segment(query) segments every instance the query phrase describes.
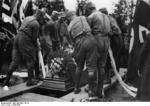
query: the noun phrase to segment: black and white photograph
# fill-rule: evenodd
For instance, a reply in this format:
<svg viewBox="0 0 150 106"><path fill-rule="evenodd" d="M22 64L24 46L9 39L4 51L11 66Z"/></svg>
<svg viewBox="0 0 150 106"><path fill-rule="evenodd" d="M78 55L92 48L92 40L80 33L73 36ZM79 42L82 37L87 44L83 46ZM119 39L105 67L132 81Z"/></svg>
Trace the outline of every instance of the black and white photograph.
<svg viewBox="0 0 150 106"><path fill-rule="evenodd" d="M51 102L80 102L104 103L113 102L150 102L150 0L0 0L0 105L5 106L19 106L23 104L38 103L46 103L51 106Z"/></svg>

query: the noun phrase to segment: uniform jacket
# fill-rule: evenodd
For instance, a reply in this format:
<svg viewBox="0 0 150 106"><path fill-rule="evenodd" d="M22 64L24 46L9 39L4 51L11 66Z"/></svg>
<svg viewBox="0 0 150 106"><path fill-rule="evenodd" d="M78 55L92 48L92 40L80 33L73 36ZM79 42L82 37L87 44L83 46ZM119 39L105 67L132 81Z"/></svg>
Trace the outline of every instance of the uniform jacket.
<svg viewBox="0 0 150 106"><path fill-rule="evenodd" d="M24 33L24 35L28 36L28 37L32 42L34 46L37 46L37 39L39 35L39 28L40 26L38 22L34 16L30 16L26 18L23 22L20 28L19 27L19 32L17 33Z"/></svg>
<svg viewBox="0 0 150 106"><path fill-rule="evenodd" d="M91 31L90 26L89 26L85 17L83 16L78 16L80 17L75 17L71 22L68 27L68 30L72 38L75 38L80 35L84 33L92 32Z"/></svg>
<svg viewBox="0 0 150 106"><path fill-rule="evenodd" d="M116 19L111 16L109 16L111 27L112 33L115 34L120 35L122 33L120 27L118 25L117 21L115 20Z"/></svg>
<svg viewBox="0 0 150 106"><path fill-rule="evenodd" d="M88 18L89 19L87 19L90 26L92 30L92 34L96 35L100 33L105 34L109 33L110 31L111 33L111 25L110 20L108 16L98 11L94 11Z"/></svg>

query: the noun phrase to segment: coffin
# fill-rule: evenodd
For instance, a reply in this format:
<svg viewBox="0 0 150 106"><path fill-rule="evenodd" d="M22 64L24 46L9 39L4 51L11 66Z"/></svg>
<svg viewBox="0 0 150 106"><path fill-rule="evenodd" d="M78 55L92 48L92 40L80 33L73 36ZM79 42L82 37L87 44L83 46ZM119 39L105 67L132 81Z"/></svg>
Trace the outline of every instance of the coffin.
<svg viewBox="0 0 150 106"><path fill-rule="evenodd" d="M53 90L63 91L67 91L74 88L75 74L73 73L71 74L72 80L70 78L66 77L55 78L47 77L45 78L41 86L38 87L41 88ZM87 73L88 72L84 71L82 73L80 84L80 86L82 86L86 84L87 84Z"/></svg>

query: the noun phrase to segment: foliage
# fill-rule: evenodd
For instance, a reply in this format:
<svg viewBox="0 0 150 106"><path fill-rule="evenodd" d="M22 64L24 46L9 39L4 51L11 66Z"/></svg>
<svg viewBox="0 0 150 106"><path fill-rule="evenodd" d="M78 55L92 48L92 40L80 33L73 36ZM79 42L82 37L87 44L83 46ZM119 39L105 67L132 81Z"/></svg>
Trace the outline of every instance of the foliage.
<svg viewBox="0 0 150 106"><path fill-rule="evenodd" d="M66 48L51 52L48 57L48 70L47 77L54 78L68 77L68 79L71 75L70 76L71 71L75 71L76 67L76 63L74 61L72 56L73 50L73 48L71 47L66 47Z"/></svg>
<svg viewBox="0 0 150 106"><path fill-rule="evenodd" d="M65 11L64 1L62 0L35 0L35 5L39 8L44 8L42 7L47 8L49 14L51 14L53 10L61 12L59 11Z"/></svg>
<svg viewBox="0 0 150 106"><path fill-rule="evenodd" d="M117 20L119 24L119 26L120 26L122 31L125 32L129 32L126 30L130 30L130 29L131 28L127 26L129 25L130 26L131 25L133 18L133 12L135 5L133 4L135 4L133 0L119 0L117 4L115 4L115 8L116 7L113 14ZM129 29L126 29L125 29L121 27L126 26L128 28L129 28Z"/></svg>
<svg viewBox="0 0 150 106"><path fill-rule="evenodd" d="M130 0L118 0L120 1L116 4L115 5L116 9L114 10L114 14L119 17L120 15L124 21L128 19L128 18L132 16L133 12L134 4L133 0L128 1Z"/></svg>
<svg viewBox="0 0 150 106"><path fill-rule="evenodd" d="M85 7L87 2L88 4L89 0L77 0L77 7L76 12L78 13L76 13L78 16L83 15L85 15Z"/></svg>

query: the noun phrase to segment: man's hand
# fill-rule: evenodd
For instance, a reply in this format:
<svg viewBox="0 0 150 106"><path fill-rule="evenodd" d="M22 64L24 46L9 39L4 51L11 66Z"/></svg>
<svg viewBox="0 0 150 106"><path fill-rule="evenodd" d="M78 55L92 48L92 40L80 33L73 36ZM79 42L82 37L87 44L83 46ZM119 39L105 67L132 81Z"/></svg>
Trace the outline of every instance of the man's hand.
<svg viewBox="0 0 150 106"><path fill-rule="evenodd" d="M38 50L41 50L41 44L39 38L37 38L37 42Z"/></svg>
<svg viewBox="0 0 150 106"><path fill-rule="evenodd" d="M140 78L142 75L139 69L137 73Z"/></svg>

